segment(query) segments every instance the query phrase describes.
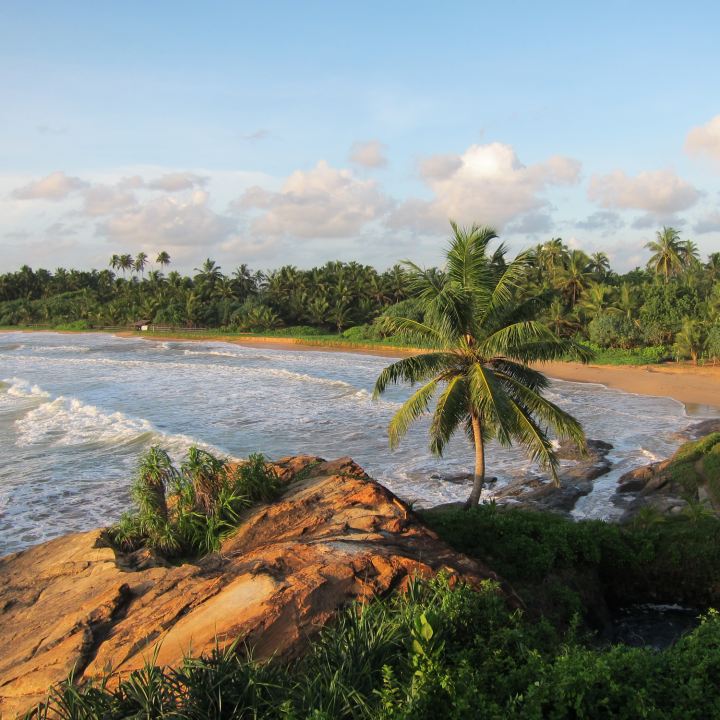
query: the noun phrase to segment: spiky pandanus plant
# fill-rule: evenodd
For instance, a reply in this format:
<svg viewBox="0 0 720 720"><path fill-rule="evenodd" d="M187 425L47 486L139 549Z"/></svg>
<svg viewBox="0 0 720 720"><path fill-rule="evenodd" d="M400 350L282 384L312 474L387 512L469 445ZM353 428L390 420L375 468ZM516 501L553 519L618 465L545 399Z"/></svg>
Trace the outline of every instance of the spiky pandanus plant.
<svg viewBox="0 0 720 720"><path fill-rule="evenodd" d="M167 452L157 446L153 446L142 457L137 470L136 482L133 487L133 495L141 511L148 516L156 516L166 522L168 518L168 509L166 495L166 491L177 478L177 472Z"/></svg>
<svg viewBox="0 0 720 720"><path fill-rule="evenodd" d="M559 462L548 433L551 428L558 437L571 440L584 449L586 439L578 421L542 395L549 383L543 374L528 365L568 357L589 361L591 352L570 340L562 339L534 317L539 313L535 298L515 302L526 276L529 254L522 254L507 264L497 262L498 254L505 256L504 246L488 257L488 244L498 236L492 228L475 226L465 229L451 223L453 234L447 253L447 266L444 275L430 273L409 262L412 275L411 288L424 307L424 321L392 317L396 331L418 336L435 348L430 352L398 361L385 368L376 381L374 396L381 395L390 383L424 383L401 407L389 424L390 446L396 446L414 421L429 411L431 400L437 398L430 426L430 449L439 456L458 427L463 425L475 448L475 466L473 487L466 507L478 504L485 481L485 448L488 441L496 438L502 445L521 444L530 457L550 471L556 483Z"/></svg>
<svg viewBox="0 0 720 720"><path fill-rule="evenodd" d="M181 467L181 472L183 476L190 480L194 495L194 499L198 510L208 516L213 514L216 508L217 500L225 481L226 464L224 460L214 457L211 453L196 447L191 447L188 451L186 458Z"/></svg>

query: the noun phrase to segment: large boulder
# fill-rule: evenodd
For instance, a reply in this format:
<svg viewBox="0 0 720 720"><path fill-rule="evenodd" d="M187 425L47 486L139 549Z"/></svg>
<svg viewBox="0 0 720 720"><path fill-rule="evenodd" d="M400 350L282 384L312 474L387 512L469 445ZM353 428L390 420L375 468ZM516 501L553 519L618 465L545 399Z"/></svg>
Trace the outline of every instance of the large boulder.
<svg viewBox="0 0 720 720"><path fill-rule="evenodd" d="M138 668L155 653L158 665L176 665L188 654L199 655L242 638L255 648L256 657L297 654L311 635L349 602L369 599L403 587L414 576L429 576L440 571L471 583L496 576L481 564L451 550L418 520L407 506L347 458L330 463L304 456L279 461L276 468L289 487L279 501L250 510L239 531L225 541L220 552L193 563L171 566L146 551L130 555L118 554L104 543L102 530L68 535L0 559L0 635L3 649L0 658L0 717L11 717L44 699L50 686L74 672L78 683L114 670L120 676Z"/></svg>

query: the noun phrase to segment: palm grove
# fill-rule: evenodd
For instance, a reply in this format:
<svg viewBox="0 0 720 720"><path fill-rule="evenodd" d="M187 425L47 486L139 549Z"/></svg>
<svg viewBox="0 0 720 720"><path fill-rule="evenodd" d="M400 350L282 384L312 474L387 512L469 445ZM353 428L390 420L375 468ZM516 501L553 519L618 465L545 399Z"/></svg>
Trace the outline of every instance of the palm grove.
<svg viewBox="0 0 720 720"><path fill-rule="evenodd" d="M289 265L267 272L254 271L244 264L227 273L209 258L188 277L170 269L171 257L163 250L152 260L146 253L113 255L106 270L54 270L23 268L0 276L0 326L39 324L53 326L73 324L77 327L125 326L140 321L174 327L203 327L245 332L279 331L300 334L343 333L349 340L374 341L392 336L394 315L423 321L423 306L412 294L412 272L400 264L382 272L356 262L331 262L305 271ZM701 259L695 244L673 228L663 228L647 246L652 254L647 266L622 274L613 271L605 252L590 254L570 248L557 237L536 246L527 254L524 280L513 296L516 303L535 298L539 320L561 337L585 341L598 348L630 352L645 362L674 358L715 361L720 358L720 252ZM432 269L428 272L441 282L447 269ZM502 267L506 258L499 252L492 261Z"/></svg>

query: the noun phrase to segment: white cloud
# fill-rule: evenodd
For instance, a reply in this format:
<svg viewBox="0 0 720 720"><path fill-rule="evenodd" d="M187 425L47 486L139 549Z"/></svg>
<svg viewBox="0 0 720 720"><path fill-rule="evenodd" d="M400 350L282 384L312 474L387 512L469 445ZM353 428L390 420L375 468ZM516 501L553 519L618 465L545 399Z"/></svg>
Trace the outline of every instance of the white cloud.
<svg viewBox="0 0 720 720"><path fill-rule="evenodd" d="M169 196L158 197L116 213L98 226L97 231L111 241L123 246L146 246L170 248L177 246L193 246L202 247L216 244L225 240L235 231L236 223L233 219L218 214L208 207L208 193L196 189L187 200Z"/></svg>
<svg viewBox="0 0 720 720"><path fill-rule="evenodd" d="M374 181L357 179L350 170L332 168L324 160L308 171L296 171L287 178L278 193L258 186L250 187L232 206L235 211L257 211L251 222L252 231L265 236L292 236L306 238L342 238L356 235L369 223L378 219L388 212L392 205L390 200L380 191Z"/></svg>
<svg viewBox="0 0 720 720"><path fill-rule="evenodd" d="M720 115L717 115L704 125L693 128L688 133L685 144L685 149L689 154L699 156L705 156L720 162Z"/></svg>
<svg viewBox="0 0 720 720"><path fill-rule="evenodd" d="M25 186L15 189L12 194L15 198L25 200L36 199L54 201L59 201L64 199L73 192L80 190L88 186L88 183L77 177L69 176L60 171L56 171L39 180L31 182Z"/></svg>
<svg viewBox="0 0 720 720"><path fill-rule="evenodd" d="M506 229L508 233L515 234L535 234L549 232L552 227L552 219L548 214L540 212L535 213L531 212L522 216L517 220L508 225Z"/></svg>
<svg viewBox="0 0 720 720"><path fill-rule="evenodd" d="M115 186L97 184L90 187L84 191L83 196L84 197L83 214L94 217L110 214L118 210L129 206L135 204L136 200L135 195L131 192L125 189L126 184L120 183Z"/></svg>
<svg viewBox="0 0 720 720"><path fill-rule="evenodd" d="M423 178L436 197L429 202L413 199L402 203L390 220L391 227L418 226L406 220L411 216L419 217L431 233L440 225L446 227L448 217L464 224L475 222L501 227L528 214L532 215L526 224L538 228L538 218L542 218L540 225L546 224L544 215L540 211L547 208L549 204L543 194L552 186L576 184L579 178L581 164L576 160L555 155L544 162L526 166L522 164L511 146L499 142L483 145L472 145L461 155L439 155L428 158L421 162L420 169Z"/></svg>
<svg viewBox="0 0 720 720"><path fill-rule="evenodd" d="M697 223L693 227L694 232L700 234L720 232L720 211L715 211L699 219Z"/></svg>
<svg viewBox="0 0 720 720"><path fill-rule="evenodd" d="M165 174L158 178L147 183L146 185L149 189L166 191L167 192L175 192L192 189L195 187L203 187L207 182L207 178L190 172L173 172Z"/></svg>
<svg viewBox="0 0 720 720"><path fill-rule="evenodd" d="M609 174L592 176L588 190L588 197L607 209L636 209L643 210L653 215L669 215L692 207L701 196L700 191L670 170L643 171L633 178L619 169Z"/></svg>
<svg viewBox="0 0 720 720"><path fill-rule="evenodd" d="M383 167L387 165L387 159L385 155L385 146L377 140L371 140L364 142L357 142L352 145L349 156L350 161L358 165L371 168Z"/></svg>
<svg viewBox="0 0 720 720"><path fill-rule="evenodd" d="M591 214L583 221L577 221L576 227L583 230L593 231L597 230L602 231L601 235L607 235L620 229L625 225L619 213L609 210L600 210Z"/></svg>

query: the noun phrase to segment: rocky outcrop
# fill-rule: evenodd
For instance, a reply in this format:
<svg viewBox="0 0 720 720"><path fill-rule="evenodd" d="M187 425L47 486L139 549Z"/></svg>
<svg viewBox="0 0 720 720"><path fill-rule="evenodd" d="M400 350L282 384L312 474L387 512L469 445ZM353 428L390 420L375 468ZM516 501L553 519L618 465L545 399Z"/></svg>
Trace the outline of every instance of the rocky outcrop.
<svg viewBox="0 0 720 720"><path fill-rule="evenodd" d="M559 485L555 485L547 478L540 477L528 479L524 478L509 484L495 495L496 500L517 506L569 514L573 509L579 499L592 491L594 480L608 473L612 466L612 462L606 458L613 446L606 442L591 439L587 441L587 451L583 454L573 443L562 443L557 452L559 459L567 461L572 461L572 465L563 467L559 473Z"/></svg>
<svg viewBox="0 0 720 720"><path fill-rule="evenodd" d="M442 570L469 583L496 577L487 568L451 550L418 521L408 507L348 459L328 463L308 456L279 461L275 467L289 487L279 501L251 510L238 531L224 542L221 552L192 563L172 567L146 551L128 555L117 554L103 542L102 530L69 535L0 559L0 638L0 717L11 717L44 699L49 687L74 672L79 683L112 670L121 675L141 667L156 652L158 665L177 665L187 653L198 655L241 638L254 647L257 657L298 654L309 636L351 601L369 599L403 587L412 576L428 576Z"/></svg>
<svg viewBox="0 0 720 720"><path fill-rule="evenodd" d="M698 504L704 507L704 511L717 513L720 508L717 489L720 479L717 474L716 464L706 465L706 455L711 452L715 453L714 446L720 447L720 420L711 420L699 423L689 429L688 436L695 439L680 447L671 458L632 470L620 477L613 502L625 510L619 521L623 523L631 521L645 508L663 515L681 514L690 504Z"/></svg>

